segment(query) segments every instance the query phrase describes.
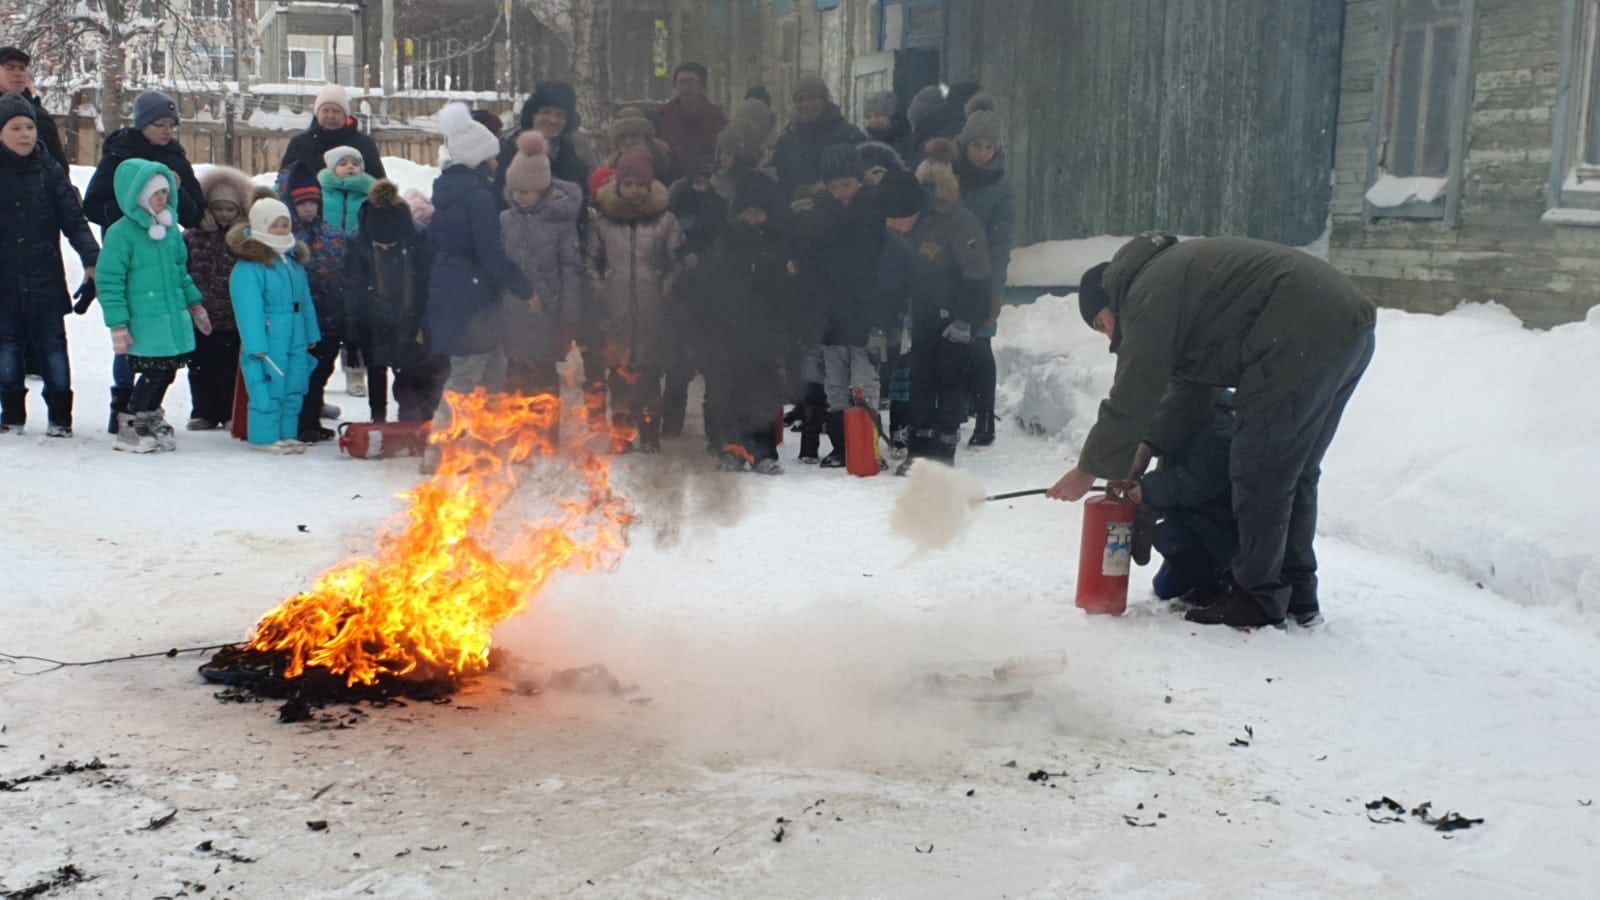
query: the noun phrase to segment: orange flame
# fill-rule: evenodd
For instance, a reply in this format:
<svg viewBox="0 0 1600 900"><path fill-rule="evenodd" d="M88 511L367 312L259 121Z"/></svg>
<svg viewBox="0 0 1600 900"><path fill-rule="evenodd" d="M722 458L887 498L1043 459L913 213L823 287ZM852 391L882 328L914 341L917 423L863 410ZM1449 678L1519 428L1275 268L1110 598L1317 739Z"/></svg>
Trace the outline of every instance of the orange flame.
<svg viewBox="0 0 1600 900"><path fill-rule="evenodd" d="M285 678L296 678L313 666L345 677L348 684L370 684L387 677L422 679L470 674L487 668L493 627L525 609L529 601L557 571L614 566L627 547L627 532L635 517L628 501L612 489L609 461L576 443L563 457L584 482L583 496L560 501L557 514L516 531L495 525L496 514L516 493L521 482L516 464L556 452L549 439L561 412L557 398L491 395L479 390L470 395L448 394L454 424L429 438L442 452L437 474L402 497L410 501L399 528L382 534L375 555L346 560L321 575L310 590L291 597L256 623L249 641L250 650L288 654Z"/></svg>

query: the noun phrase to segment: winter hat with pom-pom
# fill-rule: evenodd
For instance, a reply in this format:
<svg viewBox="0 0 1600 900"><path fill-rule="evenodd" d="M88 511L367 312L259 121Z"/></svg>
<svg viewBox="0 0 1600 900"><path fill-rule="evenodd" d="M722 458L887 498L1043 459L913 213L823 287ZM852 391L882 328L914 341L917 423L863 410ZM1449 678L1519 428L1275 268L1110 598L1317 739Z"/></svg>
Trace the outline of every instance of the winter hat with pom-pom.
<svg viewBox="0 0 1600 900"><path fill-rule="evenodd" d="M1003 144L1004 132L1004 122L998 111L993 97L986 93L979 93L970 99L965 107L966 122L957 140L962 149L975 141L999 147Z"/></svg>
<svg viewBox="0 0 1600 900"><path fill-rule="evenodd" d="M314 114L326 105L333 105L342 110L347 120L352 116L352 108L350 98L345 88L337 84L326 84L320 89L315 98L313 109Z"/></svg>
<svg viewBox="0 0 1600 900"><path fill-rule="evenodd" d="M388 244L400 243L414 231L411 210L394 182L384 179L376 182L369 192L367 202L361 210L360 230L375 243Z"/></svg>
<svg viewBox="0 0 1600 900"><path fill-rule="evenodd" d="M280 218L292 220L288 207L280 200L271 197L258 200L252 205L248 217L250 238L261 243L281 255L293 248L296 240L293 234L273 235L270 231L271 226Z"/></svg>
<svg viewBox="0 0 1600 900"><path fill-rule="evenodd" d="M929 85L921 90L915 95L908 108L907 117L913 128L919 130L923 129L929 120L937 113L944 103L944 91L939 85Z"/></svg>
<svg viewBox="0 0 1600 900"><path fill-rule="evenodd" d="M540 194L548 190L552 182L551 163L548 154L548 146L542 134L536 131L525 131L517 138L517 153L508 166L506 174L506 188L508 192L520 190Z"/></svg>
<svg viewBox="0 0 1600 900"><path fill-rule="evenodd" d="M168 230L174 223L171 205L176 202L167 174L156 174L149 179L139 193L138 205L151 215L152 223L146 231L152 240L160 241L165 238ZM158 214L150 208L150 200L156 193L168 192L168 205Z"/></svg>
<svg viewBox="0 0 1600 900"><path fill-rule="evenodd" d="M415 222L425 227L430 224L434 213L434 207L429 197L416 188L405 191L404 198Z"/></svg>
<svg viewBox="0 0 1600 900"><path fill-rule="evenodd" d="M898 98L892 91L884 91L871 94L866 100L863 107L863 115L868 117L878 115L891 118L898 112L899 104Z"/></svg>
<svg viewBox="0 0 1600 900"><path fill-rule="evenodd" d="M348 146L340 146L327 151L323 157L326 168L333 169L344 159L353 158L364 166L364 158L359 150Z"/></svg>
<svg viewBox="0 0 1600 900"><path fill-rule="evenodd" d="M916 180L933 189L935 198L940 209L947 212L960 205L960 185L952 166L960 154L955 142L945 138L936 138L928 142L924 151L924 159L916 171Z"/></svg>
<svg viewBox="0 0 1600 900"><path fill-rule="evenodd" d="M654 164L651 155L644 151L636 151L625 154L618 162L617 167L619 181L626 180L642 181L648 184L654 182L655 178Z"/></svg>
<svg viewBox="0 0 1600 900"><path fill-rule="evenodd" d="M452 163L474 168L498 157L500 146L498 139L484 126L472 118L470 111L464 103L453 102L446 105L439 113L438 120L441 133L444 137L446 148Z"/></svg>

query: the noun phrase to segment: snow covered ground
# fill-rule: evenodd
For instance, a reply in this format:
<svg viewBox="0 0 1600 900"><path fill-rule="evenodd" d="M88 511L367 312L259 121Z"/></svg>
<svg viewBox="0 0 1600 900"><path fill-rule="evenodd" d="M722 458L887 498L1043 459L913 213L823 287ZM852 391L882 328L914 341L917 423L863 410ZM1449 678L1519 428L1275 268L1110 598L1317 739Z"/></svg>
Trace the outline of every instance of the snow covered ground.
<svg viewBox="0 0 1600 900"><path fill-rule="evenodd" d="M886 529L901 481L798 468L779 480L708 473L691 440L664 457L624 459L619 476L646 517L617 571L560 578L498 641L526 665L605 664L649 702L519 691L516 674L486 678L450 705L367 710L335 722L278 725L272 706L219 704L195 674L196 654L42 673L36 663L0 664L0 782L70 762L106 765L0 791L0 890L19 890L71 863L89 879L60 896L320 896L824 897L1590 896L1600 879L1600 814L1593 748L1600 746L1600 653L1591 594L1596 586L1594 480L1585 450L1600 445L1593 394L1600 320L1535 335L1482 308L1436 318L1384 314L1377 362L1327 466L1323 629L1248 634L1193 628L1149 598L1147 569L1136 574L1132 608L1123 619L1086 618L1071 605L1080 510L1031 498L987 509L962 544L922 558ZM414 461L354 462L323 446L298 459L259 456L221 434L179 434L179 452L138 459L113 452L98 425L108 380L108 340L94 316L70 320L80 437L0 441L7 514L0 536L0 651L81 660L236 639L265 610L344 556L365 550L416 475ZM1002 320L1003 395L1012 413L996 449L960 461L994 490L1046 486L1067 467L1111 361L1066 300L1046 300ZM1012 658L1068 664L1015 703L980 703L916 688L926 673L981 674ZM1381 797L1487 819L1482 826L1445 835L1414 821L1376 825L1365 805ZM166 405L181 420L188 398L181 379ZM351 414L366 404L329 392Z"/></svg>

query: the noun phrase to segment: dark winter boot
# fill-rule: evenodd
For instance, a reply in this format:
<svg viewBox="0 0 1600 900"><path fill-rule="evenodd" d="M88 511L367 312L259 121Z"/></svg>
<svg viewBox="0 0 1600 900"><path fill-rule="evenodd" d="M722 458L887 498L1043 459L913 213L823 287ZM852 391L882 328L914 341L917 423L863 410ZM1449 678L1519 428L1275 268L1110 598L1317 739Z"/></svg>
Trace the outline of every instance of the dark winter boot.
<svg viewBox="0 0 1600 900"><path fill-rule="evenodd" d="M1202 625L1224 625L1242 630L1272 626L1280 629L1284 627L1283 619L1272 619L1257 598L1229 578L1219 602L1214 605L1192 609L1185 616L1186 621Z"/></svg>
<svg viewBox="0 0 1600 900"><path fill-rule="evenodd" d="M0 434L10 434L19 435L23 434L26 418L26 388L0 392Z"/></svg>
<svg viewBox="0 0 1600 900"><path fill-rule="evenodd" d="M661 452L662 425L660 415L654 410L647 409L642 412L639 424L639 440L638 444L640 452L648 454L656 454Z"/></svg>
<svg viewBox="0 0 1600 900"><path fill-rule="evenodd" d="M1310 628L1323 623L1323 619L1320 613L1320 604L1316 598L1300 595L1292 595L1287 611L1289 617L1302 627Z"/></svg>
<svg viewBox="0 0 1600 900"><path fill-rule="evenodd" d="M801 463L808 465L816 465L819 461L820 439L824 427L825 415L824 408L808 404L805 408L801 431L801 444L798 458Z"/></svg>
<svg viewBox="0 0 1600 900"><path fill-rule="evenodd" d="M995 441L995 417L992 410L979 410L975 416L976 425L969 442L969 448L984 448L992 446Z"/></svg>
<svg viewBox="0 0 1600 900"><path fill-rule="evenodd" d="M46 391L43 396L47 405L49 423L47 437L71 437L72 431L73 391Z"/></svg>
<svg viewBox="0 0 1600 900"><path fill-rule="evenodd" d="M829 412L826 417L825 426L827 435L831 445L831 453L821 461L822 468L833 469L846 467L844 412Z"/></svg>
<svg viewBox="0 0 1600 900"><path fill-rule="evenodd" d="M125 388L113 387L110 391L111 395L110 408L110 418L108 426L108 434L115 435L119 433L120 415L127 412L132 393L132 388Z"/></svg>

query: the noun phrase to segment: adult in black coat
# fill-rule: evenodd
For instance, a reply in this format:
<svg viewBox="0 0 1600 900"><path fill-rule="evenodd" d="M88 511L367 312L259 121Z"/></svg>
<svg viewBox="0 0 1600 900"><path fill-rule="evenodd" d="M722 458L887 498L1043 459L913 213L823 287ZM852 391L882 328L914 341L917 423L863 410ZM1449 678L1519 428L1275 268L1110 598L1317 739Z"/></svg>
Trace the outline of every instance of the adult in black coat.
<svg viewBox="0 0 1600 900"><path fill-rule="evenodd" d="M385 370L394 370L394 393L401 423L431 420L436 410L439 382L426 330L426 319L431 256L427 234L412 219L409 208L394 183L383 179L375 185L360 213L358 229L348 238L345 261L345 334L360 346L369 371L369 403L374 421L386 419Z"/></svg>
<svg viewBox="0 0 1600 900"><path fill-rule="evenodd" d="M590 167L578 151L574 138L582 123L578 110L575 90L566 82L552 81L538 84L521 109L519 130L502 141L494 187L501 208L505 208L505 173L517 153L517 138L524 131L537 128L545 138L551 162L551 174L554 179L568 181L578 185L582 192L585 205L590 201L589 186ZM578 227L581 233L587 221L587 216L578 216Z"/></svg>
<svg viewBox="0 0 1600 900"><path fill-rule="evenodd" d="M25 424L23 347L30 344L41 361L52 437L70 434L72 397L63 317L71 310L59 241L64 234L80 257L87 278L92 278L99 250L65 171L50 158L38 138L32 103L18 92L0 96L0 433Z"/></svg>
<svg viewBox="0 0 1600 900"><path fill-rule="evenodd" d="M326 167L325 155L328 151L345 146L358 150L362 156L365 173L376 179L387 178L375 140L361 131L352 115L350 100L345 89L338 85L325 85L317 96L314 105L314 117L308 129L290 140L279 168L284 171L297 162L304 162L314 175Z"/></svg>
<svg viewBox="0 0 1600 900"><path fill-rule="evenodd" d="M31 60L27 53L16 47L0 47L0 94L19 92L34 108L34 118L38 135L37 140L64 171L70 171L70 161L65 151L58 127L49 113L44 109L42 100L33 90L33 82L28 70Z"/></svg>
<svg viewBox="0 0 1600 900"><path fill-rule="evenodd" d="M799 79L794 94L796 116L776 145L773 158L780 186L787 198L796 199L802 191L821 180L821 163L823 151L833 144L863 144L867 139L863 132L844 118L824 81L814 75Z"/></svg>
<svg viewBox="0 0 1600 900"><path fill-rule="evenodd" d="M105 139L100 160L86 190L83 205L88 221L107 228L124 215L115 195L114 178L117 167L129 158L161 162L173 171L179 181L179 196L175 199L178 223L185 229L200 226L205 213L204 193L182 146L174 135L178 119L177 109L171 98L157 91L146 91L136 100L134 125L117 131Z"/></svg>

